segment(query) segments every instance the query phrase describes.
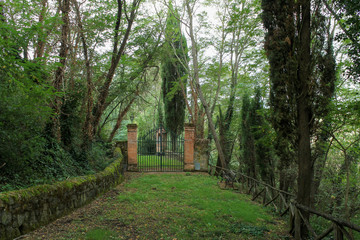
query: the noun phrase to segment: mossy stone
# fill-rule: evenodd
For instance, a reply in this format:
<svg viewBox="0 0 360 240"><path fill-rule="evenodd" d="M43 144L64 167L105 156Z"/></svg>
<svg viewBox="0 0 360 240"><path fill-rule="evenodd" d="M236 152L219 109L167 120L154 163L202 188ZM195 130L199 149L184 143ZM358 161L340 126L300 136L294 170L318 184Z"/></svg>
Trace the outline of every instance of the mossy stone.
<svg viewBox="0 0 360 240"><path fill-rule="evenodd" d="M19 227L23 225L25 218L25 214L18 214L17 217L18 225Z"/></svg>
<svg viewBox="0 0 360 240"><path fill-rule="evenodd" d="M2 213L1 220L2 224L5 225L9 225L7 224L11 223L12 219L12 214L7 211L5 211Z"/></svg>

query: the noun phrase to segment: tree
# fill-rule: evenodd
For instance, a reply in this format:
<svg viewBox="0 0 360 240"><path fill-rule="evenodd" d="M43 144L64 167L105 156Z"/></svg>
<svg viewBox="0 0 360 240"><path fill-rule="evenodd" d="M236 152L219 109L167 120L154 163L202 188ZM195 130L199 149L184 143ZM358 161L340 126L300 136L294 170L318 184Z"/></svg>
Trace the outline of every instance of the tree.
<svg viewBox="0 0 360 240"><path fill-rule="evenodd" d="M242 155L242 159L245 164L245 171L248 176L255 178L257 177L256 157L255 140L253 135L252 126L253 122L251 122L253 118L253 113L251 105L251 101L248 94L244 94L242 101L242 110L241 133L241 139L240 144L241 142Z"/></svg>
<svg viewBox="0 0 360 240"><path fill-rule="evenodd" d="M173 140L183 131L185 115L185 99L186 93L188 52L186 38L182 35L181 31L179 18L177 10L175 10L170 2L167 19L166 18L165 40L162 59L161 60L162 93L164 105L165 119L165 126L171 131ZM186 89L184 94L182 89Z"/></svg>
<svg viewBox="0 0 360 240"><path fill-rule="evenodd" d="M110 87L115 75L116 70L122 57L124 56L126 47L128 42L129 38L135 19L137 15L139 6L142 0L133 0L130 6L126 6L123 1L119 0L117 2L117 12L115 25L114 29L113 44L113 48L111 56L110 66L109 66L105 76L104 75L105 80L99 91L99 95L92 111L94 114L93 118L93 122L90 126L92 127L91 131L85 131L92 134L86 134L84 141L92 140L95 135L101 120L101 118L105 110L107 105L106 101L109 94ZM121 22L126 19L126 24ZM121 30L120 27L125 27Z"/></svg>
<svg viewBox="0 0 360 240"><path fill-rule="evenodd" d="M264 104L262 99L261 90L258 86L255 89L255 95L252 101L251 106L251 115L250 119L251 131L253 136L255 147L256 159L256 163L258 167L258 171L260 176L263 181L273 186L275 186L274 161L273 157L272 140L272 130L266 118L268 112L264 108Z"/></svg>
<svg viewBox="0 0 360 240"><path fill-rule="evenodd" d="M262 0L263 12L263 22L267 30L265 46L270 64L270 78L272 87L271 100L274 111L273 120L274 128L278 135L278 142L284 143L282 147L285 151L278 147L279 153L286 157L286 149L294 149L297 154L298 175L297 180L297 202L310 207L311 201L311 190L314 173L314 160L311 154L311 141L315 124L320 122L332 94L334 77L323 78L316 74L317 69L324 75L334 76L334 66L319 68L319 58L313 57L319 48L314 38L315 32L318 28L316 21L322 22L318 10L321 5L317 1L312 4L310 0L296 1L272 1ZM301 218L297 216L296 221L301 226L301 230L295 232L295 237L299 239L306 236L306 227ZM291 158L281 160L280 167L282 163L288 164ZM303 213L305 218L309 218L309 213ZM328 49L331 49L332 44L330 40ZM311 19L311 13L316 17ZM326 51L331 55L332 51ZM286 147L292 145L292 148Z"/></svg>
<svg viewBox="0 0 360 240"><path fill-rule="evenodd" d="M70 12L70 0L63 0L59 2L59 7L61 10L62 15L61 36L60 40L61 44L59 52L59 65L55 73L55 78L53 84L55 91L59 92L63 92L63 85L65 80L64 78L67 61L69 46L70 24L70 20L69 16ZM56 96L54 102L53 106L54 112L54 116L52 117L52 121L51 132L53 137L60 143L61 139L61 125L60 121L62 101L63 101L60 96Z"/></svg>
<svg viewBox="0 0 360 240"><path fill-rule="evenodd" d="M9 8L13 7L8 2L6 5L1 2L0 7L0 98L0 164L1 168L0 185L9 183L9 181L17 181L19 185L26 185L36 166L34 163L43 157L43 153L46 148L45 139L42 133L45 126L52 113L52 111L49 105L54 96L52 86L48 83L49 73L48 75L49 66L44 66L42 63L26 58L23 52L27 47L28 43L28 39L36 39L36 34L40 31L40 27L35 27L21 28L16 20L20 17L16 15L11 15ZM22 20L26 23L29 19L25 17Z"/></svg>
<svg viewBox="0 0 360 240"><path fill-rule="evenodd" d="M236 137L231 131L231 127L236 110L235 101L237 95L239 95L239 91L238 84L246 74L244 69L241 65L241 63L246 62L242 59L248 57L254 60L253 56L246 51L251 52L250 48L254 48L257 44L255 40L261 33L259 29L260 16L256 14L258 6L255 1L242 0L237 2L231 1L225 1L224 5L225 9L223 14L228 14L222 30L222 40L228 50L224 51L230 55L229 67L231 76L230 77L229 94L227 98L227 104L224 115L220 113L219 122L219 135L221 144L224 151L225 159L228 165L231 161L232 151L233 147L232 143ZM221 74L222 63L219 67L219 77ZM218 159L217 167L221 165L220 159ZM220 56L222 56L222 48L220 48ZM225 78L229 76L222 76Z"/></svg>
<svg viewBox="0 0 360 240"><path fill-rule="evenodd" d="M262 1L263 14L262 16L265 28L267 29L265 46L270 64L270 103L272 115L272 124L276 133L275 149L280 161L278 165L280 176L280 189L287 192L292 182L292 174L288 173L294 157L295 131L295 118L296 112L294 100L294 89L291 80L296 78L296 58L293 45L295 40L294 12L294 5L293 1L287 1L285 5L278 1Z"/></svg>
<svg viewBox="0 0 360 240"><path fill-rule="evenodd" d="M256 178L260 176L261 180L273 186L275 185L274 165L271 142L271 129L264 116L265 113L262 100L260 88L256 86L254 95L252 99L246 92L242 98L241 127L239 138L240 138L240 149L242 153L241 163L245 163L245 171L247 175Z"/></svg>
<svg viewBox="0 0 360 240"><path fill-rule="evenodd" d="M186 0L185 4L185 8L188 16L189 26L188 24L189 29L189 33L191 41L191 53L193 65L193 76L190 77L194 80L195 87L194 89L197 93L203 106L208 120L209 126L217 148L222 168L227 168L225 157L222 147L215 129L215 126L212 119L211 110L208 104L205 99L200 85L199 66L198 52L197 43L195 38L193 18L194 10L194 5L191 5L189 0Z"/></svg>

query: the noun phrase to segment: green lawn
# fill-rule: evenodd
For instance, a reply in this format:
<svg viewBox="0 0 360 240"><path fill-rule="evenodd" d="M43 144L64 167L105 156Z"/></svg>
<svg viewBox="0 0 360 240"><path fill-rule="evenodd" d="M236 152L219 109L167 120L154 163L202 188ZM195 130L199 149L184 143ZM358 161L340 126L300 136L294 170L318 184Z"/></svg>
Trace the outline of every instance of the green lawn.
<svg viewBox="0 0 360 240"><path fill-rule="evenodd" d="M37 239L45 237L48 239L188 239L290 239L282 232L286 232L286 225L272 216L269 210L260 205L251 202L248 196L236 193L231 190L221 190L217 185L217 180L209 176L180 173L178 174L143 174L120 187L116 191L101 198L88 209L79 213L74 217L66 218L55 223L42 230L35 235L30 235L28 239Z"/></svg>
<svg viewBox="0 0 360 240"><path fill-rule="evenodd" d="M161 156L149 155L138 155L138 167L140 170L145 169L151 170L152 169L159 170L162 166L166 171L166 169L171 170L182 170L183 168L183 161L178 160L174 158L169 158L165 156L159 157Z"/></svg>

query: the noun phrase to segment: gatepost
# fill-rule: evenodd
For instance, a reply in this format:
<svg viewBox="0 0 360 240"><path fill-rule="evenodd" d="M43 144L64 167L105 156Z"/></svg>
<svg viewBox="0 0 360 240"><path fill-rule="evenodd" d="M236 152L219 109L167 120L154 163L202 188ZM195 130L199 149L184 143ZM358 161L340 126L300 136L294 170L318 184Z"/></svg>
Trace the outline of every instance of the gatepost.
<svg viewBox="0 0 360 240"><path fill-rule="evenodd" d="M195 132L195 128L193 124L189 123L185 123L185 127L184 144L184 170L187 171L193 171L194 169L194 148Z"/></svg>
<svg viewBox="0 0 360 240"><path fill-rule="evenodd" d="M128 133L128 170L131 171L137 171L137 129L137 125L135 124L129 124L127 125Z"/></svg>

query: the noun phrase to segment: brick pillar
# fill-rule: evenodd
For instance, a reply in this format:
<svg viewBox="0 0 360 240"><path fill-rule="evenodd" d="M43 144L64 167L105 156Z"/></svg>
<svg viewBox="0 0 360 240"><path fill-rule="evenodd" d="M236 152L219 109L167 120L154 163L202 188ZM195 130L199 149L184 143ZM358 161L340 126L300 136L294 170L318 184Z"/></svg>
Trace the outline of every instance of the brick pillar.
<svg viewBox="0 0 360 240"><path fill-rule="evenodd" d="M187 171L193 171L194 169L194 147L195 133L195 129L194 125L189 123L185 123L184 150L184 170Z"/></svg>
<svg viewBox="0 0 360 240"><path fill-rule="evenodd" d="M135 124L129 124L127 125L128 133L128 140L127 144L128 148L128 170L132 171L137 170L137 125Z"/></svg>

